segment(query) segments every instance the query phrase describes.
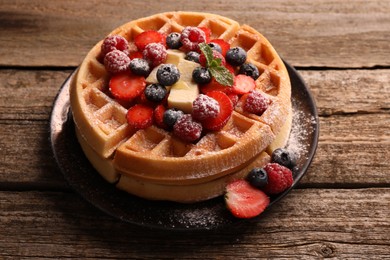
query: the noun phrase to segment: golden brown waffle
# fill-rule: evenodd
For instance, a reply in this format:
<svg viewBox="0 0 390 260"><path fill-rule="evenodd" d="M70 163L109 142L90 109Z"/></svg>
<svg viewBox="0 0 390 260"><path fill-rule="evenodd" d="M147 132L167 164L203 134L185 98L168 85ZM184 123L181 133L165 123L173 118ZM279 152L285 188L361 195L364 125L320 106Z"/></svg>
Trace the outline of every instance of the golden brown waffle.
<svg viewBox="0 0 390 260"><path fill-rule="evenodd" d="M101 42L94 46L80 66L72 84L70 92L71 106L79 140L85 153L97 170L108 180L112 182L119 181L118 187L131 193L147 198L180 201L197 201L220 195L227 180L244 176L243 172L255 162L260 167L265 157L263 153L268 148L268 152L274 148L270 146L277 139L277 143L284 144L288 137L291 117L291 87L287 71L282 61L270 43L257 31L246 25L241 26L233 20L213 14L186 12L170 12L140 19L126 24L114 30L110 35L121 35L131 43L135 36L146 30L156 30L167 34L173 31L180 32L187 26L208 27L212 33L211 38L221 38L227 41L233 46L239 46L247 50L247 61L257 66L262 75L256 81L256 88L264 93L273 102L261 117L244 112L239 102L228 123L221 131L208 133L195 144L186 143L176 138L169 132L154 126L141 130L132 129L126 122L127 109L107 94L107 88L109 76L104 67L99 61ZM191 196L186 192L166 192L173 186L178 187L172 190L184 190L201 189L198 195ZM275 137L282 132L279 138Z"/></svg>

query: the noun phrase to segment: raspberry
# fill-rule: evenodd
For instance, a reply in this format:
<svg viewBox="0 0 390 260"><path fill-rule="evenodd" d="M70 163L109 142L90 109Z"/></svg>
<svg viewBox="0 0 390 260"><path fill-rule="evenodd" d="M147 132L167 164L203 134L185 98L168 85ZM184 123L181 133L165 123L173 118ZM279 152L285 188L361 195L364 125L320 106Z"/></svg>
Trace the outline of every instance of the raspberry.
<svg viewBox="0 0 390 260"><path fill-rule="evenodd" d="M267 109L269 104L269 100L265 97L258 91L252 91L247 97L244 104L244 110L250 113L256 114L259 115L263 114L266 109Z"/></svg>
<svg viewBox="0 0 390 260"><path fill-rule="evenodd" d="M167 56L167 52L165 46L160 43L151 43L147 45L143 51L143 57L151 63L153 67L155 67L162 63L166 60Z"/></svg>
<svg viewBox="0 0 390 260"><path fill-rule="evenodd" d="M129 71L130 59L124 52L118 50L114 50L106 54L105 58L104 59L104 65L107 71L111 73L116 74L122 72Z"/></svg>
<svg viewBox="0 0 390 260"><path fill-rule="evenodd" d="M199 123L193 120L192 116L189 114L185 114L178 119L173 128L173 132L176 136L185 141L189 142L193 142L200 138L202 131L202 125Z"/></svg>
<svg viewBox="0 0 390 260"><path fill-rule="evenodd" d="M291 170L283 166L276 163L268 163L264 168L264 169L267 173L268 179L268 183L263 189L264 192L268 194L277 194L282 192L289 188L293 183L293 179Z"/></svg>
<svg viewBox="0 0 390 260"><path fill-rule="evenodd" d="M196 27L193 27L189 26L184 28L181 34L181 38L180 39L184 47L185 48L190 51L198 51L199 49L198 43L206 42L206 35L204 31Z"/></svg>
<svg viewBox="0 0 390 260"><path fill-rule="evenodd" d="M193 102L193 106L192 115L194 119L202 121L207 119L216 118L220 112L220 107L218 102L214 99L210 97L203 94L200 94Z"/></svg>
<svg viewBox="0 0 390 260"><path fill-rule="evenodd" d="M125 52L127 55L128 53L128 42L124 37L117 35L113 35L105 38L101 46L101 52L103 56L112 51L117 50Z"/></svg>

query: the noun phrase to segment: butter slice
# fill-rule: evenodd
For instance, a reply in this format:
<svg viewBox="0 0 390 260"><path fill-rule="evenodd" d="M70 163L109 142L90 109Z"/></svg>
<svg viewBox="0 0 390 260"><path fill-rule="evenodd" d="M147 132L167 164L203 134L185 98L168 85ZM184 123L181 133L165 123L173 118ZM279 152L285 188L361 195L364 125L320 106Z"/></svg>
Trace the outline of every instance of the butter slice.
<svg viewBox="0 0 390 260"><path fill-rule="evenodd" d="M180 62L183 61L187 61L183 58L185 58L185 54L183 52L176 50L167 50L167 58L165 62L163 63L168 64L174 64L179 70L182 76L182 74L180 68L181 67ZM156 77L157 71L163 64L160 64L151 71L149 75L146 79L146 82L151 84L156 83L158 83L157 76ZM187 64L183 63L182 67L183 66L186 66ZM191 72L191 78L192 76L192 70Z"/></svg>
<svg viewBox="0 0 390 260"><path fill-rule="evenodd" d="M187 82L180 80L178 82L173 85L172 85L169 96L168 97L168 107L171 108L176 108L186 113L191 113L192 111L192 104L199 94L199 90L197 84L196 84L192 82Z"/></svg>

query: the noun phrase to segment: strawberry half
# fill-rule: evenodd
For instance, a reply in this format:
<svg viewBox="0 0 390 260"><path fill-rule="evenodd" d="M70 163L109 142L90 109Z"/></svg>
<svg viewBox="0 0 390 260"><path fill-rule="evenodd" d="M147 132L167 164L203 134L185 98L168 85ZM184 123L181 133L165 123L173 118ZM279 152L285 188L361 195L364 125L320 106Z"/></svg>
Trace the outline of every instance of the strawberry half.
<svg viewBox="0 0 390 260"><path fill-rule="evenodd" d="M248 93L254 89L256 85L254 79L249 76L243 74L239 74L234 78L233 91L234 92L237 94L244 94Z"/></svg>
<svg viewBox="0 0 390 260"><path fill-rule="evenodd" d="M215 91L220 91L226 93L231 93L232 88L227 86L225 86L217 82L213 76L210 82L206 84L200 85L200 89L201 93L206 94L206 96L208 92Z"/></svg>
<svg viewBox="0 0 390 260"><path fill-rule="evenodd" d="M224 93L220 91L211 91L207 93L207 97L208 96L214 99L218 102L220 107L220 111L217 117L208 119L203 121L202 122L203 127L208 130L215 131L217 131L221 129L225 126L229 119L233 111L233 106L231 101L229 97Z"/></svg>
<svg viewBox="0 0 390 260"><path fill-rule="evenodd" d="M148 127L152 125L153 123L153 108L141 104L137 104L130 108L127 113L126 117L128 124L136 129L143 129Z"/></svg>
<svg viewBox="0 0 390 260"><path fill-rule="evenodd" d="M259 215L266 209L270 202L269 197L262 191L250 185L247 181L241 179L229 183L226 187L225 202L229 210L235 217L242 218L251 218Z"/></svg>
<svg viewBox="0 0 390 260"><path fill-rule="evenodd" d="M221 47L222 51L222 55L225 56L226 56L226 52L230 49L230 44L225 41L226 40L220 39L213 39L209 41L217 44Z"/></svg>
<svg viewBox="0 0 390 260"><path fill-rule="evenodd" d="M144 90L146 86L146 82L144 77L135 75L128 73L120 73L112 76L109 82L109 89L112 95L117 99L123 101L130 101L135 98L139 96Z"/></svg>
<svg viewBox="0 0 390 260"><path fill-rule="evenodd" d="M164 115L164 113L166 110L165 106L161 104L154 109L154 114L153 112L154 117L154 121L157 126L163 129L167 129L168 128L166 124L165 124L163 119Z"/></svg>
<svg viewBox="0 0 390 260"><path fill-rule="evenodd" d="M165 46L165 36L162 34L156 31L151 30L149 31L145 31L141 33L135 37L134 42L137 47L139 51L143 51L148 44L153 43L160 43Z"/></svg>

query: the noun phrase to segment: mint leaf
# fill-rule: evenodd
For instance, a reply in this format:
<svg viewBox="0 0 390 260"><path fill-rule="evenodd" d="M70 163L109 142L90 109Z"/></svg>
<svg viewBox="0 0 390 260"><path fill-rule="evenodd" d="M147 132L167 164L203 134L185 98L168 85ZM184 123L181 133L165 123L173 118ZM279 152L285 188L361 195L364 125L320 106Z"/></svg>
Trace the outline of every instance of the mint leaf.
<svg viewBox="0 0 390 260"><path fill-rule="evenodd" d="M209 67L211 66L214 59L212 50L210 46L208 44L204 43L200 43L199 46L200 50L202 51L205 56L207 65Z"/></svg>
<svg viewBox="0 0 390 260"><path fill-rule="evenodd" d="M211 74L215 79L216 81L222 85L231 87L233 84L233 76L231 72L226 68L222 66L217 66L219 67L209 67L209 70Z"/></svg>

